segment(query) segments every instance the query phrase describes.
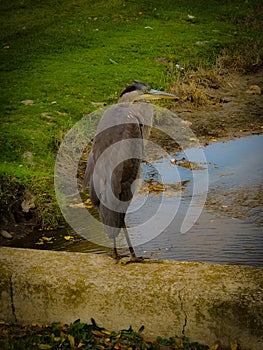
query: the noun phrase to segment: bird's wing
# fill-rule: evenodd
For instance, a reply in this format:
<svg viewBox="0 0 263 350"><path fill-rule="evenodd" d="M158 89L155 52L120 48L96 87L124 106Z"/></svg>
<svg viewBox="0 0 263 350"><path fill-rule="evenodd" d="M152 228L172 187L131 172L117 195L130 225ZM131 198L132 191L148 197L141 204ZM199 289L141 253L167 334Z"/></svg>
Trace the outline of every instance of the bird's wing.
<svg viewBox="0 0 263 350"><path fill-rule="evenodd" d="M114 190L114 194L117 196L131 183L136 179L138 172L139 164L133 159L142 157L143 146L141 141L142 139L142 135L141 126L138 120L133 114L130 107L125 105L126 106L115 105L105 112L99 124L92 148L92 164L95 171L100 179L100 195L105 194L109 185L109 181L111 180L111 185Z"/></svg>
<svg viewBox="0 0 263 350"><path fill-rule="evenodd" d="M104 114L98 126L96 135L95 135L85 175L84 183L90 182L90 196L92 203L98 206L101 218L109 237L116 237L124 223L124 217L133 195L131 186L138 176L138 174L143 152L143 134L141 122L130 104L121 104L109 108Z"/></svg>
<svg viewBox="0 0 263 350"><path fill-rule="evenodd" d="M143 150L143 144L140 127L138 124L133 123L131 124L120 124L105 130L97 136L94 141L93 153L95 165L93 170L93 179L97 176L96 186L98 198L102 198L106 201L111 200L110 192L113 191L114 195L121 200L131 200L131 195L129 194L131 185L137 177L142 156Z"/></svg>

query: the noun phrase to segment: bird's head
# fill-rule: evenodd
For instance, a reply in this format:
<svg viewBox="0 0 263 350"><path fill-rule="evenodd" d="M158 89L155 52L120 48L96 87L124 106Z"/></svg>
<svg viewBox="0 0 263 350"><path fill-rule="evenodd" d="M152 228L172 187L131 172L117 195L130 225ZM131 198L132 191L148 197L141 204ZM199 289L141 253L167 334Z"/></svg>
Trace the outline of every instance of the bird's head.
<svg viewBox="0 0 263 350"><path fill-rule="evenodd" d="M150 87L139 81L136 81L132 84L127 86L125 90L121 94L118 102L128 102L147 101L159 99L169 99L178 100L179 98L178 96L165 92L157 90L151 89Z"/></svg>

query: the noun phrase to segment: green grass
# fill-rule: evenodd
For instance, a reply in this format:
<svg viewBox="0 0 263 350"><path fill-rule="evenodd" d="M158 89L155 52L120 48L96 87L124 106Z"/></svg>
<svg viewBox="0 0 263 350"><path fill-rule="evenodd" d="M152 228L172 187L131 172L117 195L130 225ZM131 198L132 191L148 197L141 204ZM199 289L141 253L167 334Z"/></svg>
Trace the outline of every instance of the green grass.
<svg viewBox="0 0 263 350"><path fill-rule="evenodd" d="M58 146L65 133L82 117L95 109L91 102L114 103L126 84L137 78L156 88L169 88L176 78L175 64L179 64L187 69L195 69L201 66L210 70L223 52L228 52L226 63L233 66L247 52L252 52L250 59L245 58L243 65L248 69L256 58L262 58L262 0L242 1L167 0L163 1L135 0L131 1L49 0L2 0L0 4L1 37L0 58L0 80L1 156L0 179L15 178L22 182L24 186L34 190L38 199L43 197L43 193L50 192L49 201L55 201L54 192L50 187L53 177L54 162ZM20 101L33 99L34 105L23 105ZM170 65L159 62L156 57L165 58Z"/></svg>

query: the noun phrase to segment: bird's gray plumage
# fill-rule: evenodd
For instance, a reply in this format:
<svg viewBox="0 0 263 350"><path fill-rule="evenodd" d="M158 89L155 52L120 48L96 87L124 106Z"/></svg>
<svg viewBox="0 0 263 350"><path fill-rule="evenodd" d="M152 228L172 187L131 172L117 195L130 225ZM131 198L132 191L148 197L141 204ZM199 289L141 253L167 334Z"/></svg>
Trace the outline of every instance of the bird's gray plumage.
<svg viewBox="0 0 263 350"><path fill-rule="evenodd" d="M89 184L90 194L90 198L94 206L98 207L102 222L105 226L105 230L111 239L116 237L124 225L125 212L127 210L133 195L131 187L138 175L143 152L144 145L143 140L146 135L145 129L150 129L146 123L150 124L151 120L151 105L144 103L133 104L129 103L121 103L112 107L105 112L98 126L89 157L84 179L84 186ZM120 212L110 209L116 207L115 200L108 191L112 189L113 193L122 203ZM94 168L99 159L99 165L94 174ZM94 184L97 177L98 184L95 191ZM103 152L107 152L104 160L103 158ZM149 116L147 121L145 115Z"/></svg>
<svg viewBox="0 0 263 350"><path fill-rule="evenodd" d="M101 220L104 225L105 230L109 237L115 240L121 229L124 228L126 237L131 252L135 257L128 235L125 225L125 215L133 196L134 187L133 184L138 177L140 165L143 156L144 142L149 133L152 121L153 112L153 108L151 104L144 102L143 97L151 91L149 87L140 82L136 82L127 87L120 96L118 103L105 111L99 123L89 156L84 178L84 188L88 185L92 204L98 208Z"/></svg>

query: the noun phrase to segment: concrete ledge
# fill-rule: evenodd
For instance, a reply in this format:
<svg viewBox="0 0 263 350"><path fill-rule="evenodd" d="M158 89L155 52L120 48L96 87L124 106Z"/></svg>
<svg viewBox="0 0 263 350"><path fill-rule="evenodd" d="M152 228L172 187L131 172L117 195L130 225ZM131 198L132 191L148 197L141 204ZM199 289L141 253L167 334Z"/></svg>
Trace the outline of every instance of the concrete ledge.
<svg viewBox="0 0 263 350"><path fill-rule="evenodd" d="M201 263L150 260L142 264L131 264L125 265L117 264L110 258L100 255L76 253L30 250L1 247L0 252L0 319L10 322L17 321L29 324L33 322L43 323L57 321L70 323L79 318L84 322L90 322L91 316L101 325L114 331L132 326L137 330L141 325L145 326L144 334L146 338L154 338L158 335L165 337L184 334L194 340L210 345L219 339L224 347L228 347L231 342L237 341L243 349L263 350L263 270L259 268L235 266L212 265Z"/></svg>

